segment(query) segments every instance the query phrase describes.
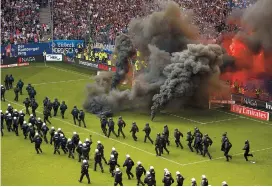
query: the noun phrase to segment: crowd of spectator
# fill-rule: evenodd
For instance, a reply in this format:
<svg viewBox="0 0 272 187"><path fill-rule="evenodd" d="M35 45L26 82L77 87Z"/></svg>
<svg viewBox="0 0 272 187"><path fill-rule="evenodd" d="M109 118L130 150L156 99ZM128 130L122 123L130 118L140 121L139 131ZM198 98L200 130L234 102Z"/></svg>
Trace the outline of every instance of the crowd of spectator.
<svg viewBox="0 0 272 187"><path fill-rule="evenodd" d="M47 28L45 25L41 25L39 21L39 12L41 4L40 2L33 0L2 0L1 3L1 44L23 44L27 43L40 42L44 32L47 32Z"/></svg>
<svg viewBox="0 0 272 187"><path fill-rule="evenodd" d="M85 39L91 35L97 42L104 43L113 43L117 32L126 32L129 21L133 18L145 16L151 12L159 9L160 7L158 1L152 0L126 0L122 1L116 0L105 0L101 1L95 0L55 0L53 5L54 19L54 37L61 39ZM255 0L218 0L214 1L206 0L174 0L181 5L184 10L193 10L194 16L194 22L199 28L202 35L209 39L213 39L219 36L222 31L236 29L236 26L227 26L224 22L234 7L243 8L250 5ZM91 29L88 25L92 25Z"/></svg>
<svg viewBox="0 0 272 187"><path fill-rule="evenodd" d="M51 1L51 13L53 13L53 33L55 39L79 39L88 40L92 35L92 40L101 43L113 44L115 37L118 32L126 32L130 20L136 17L141 17L159 9L160 5L159 1L151 0L105 0L101 1L95 0L55 0ZM38 42L42 40L42 33L49 31L49 27L39 23L39 10L42 3L41 0L3 0L1 3L2 14L1 23L2 28L1 32L2 36L2 43L19 43ZM236 27L230 26L226 26L225 22L227 17L234 7L243 8L250 5L254 0L217 0L213 1L207 0L174 0L185 10L192 10L194 14L193 21L199 28L202 35L209 39L214 39L219 36L222 31L236 29Z"/></svg>

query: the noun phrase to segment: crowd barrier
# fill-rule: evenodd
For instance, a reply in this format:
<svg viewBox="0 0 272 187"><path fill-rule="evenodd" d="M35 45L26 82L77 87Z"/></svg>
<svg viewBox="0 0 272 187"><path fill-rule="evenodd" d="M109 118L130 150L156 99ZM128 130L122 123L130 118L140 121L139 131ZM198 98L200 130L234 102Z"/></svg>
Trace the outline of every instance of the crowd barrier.
<svg viewBox="0 0 272 187"><path fill-rule="evenodd" d="M81 66L79 67L89 68L93 70L110 71L114 72L116 71L116 67L107 65L108 64L98 63L97 63L85 60L74 58L68 56L64 56L64 62L72 65Z"/></svg>

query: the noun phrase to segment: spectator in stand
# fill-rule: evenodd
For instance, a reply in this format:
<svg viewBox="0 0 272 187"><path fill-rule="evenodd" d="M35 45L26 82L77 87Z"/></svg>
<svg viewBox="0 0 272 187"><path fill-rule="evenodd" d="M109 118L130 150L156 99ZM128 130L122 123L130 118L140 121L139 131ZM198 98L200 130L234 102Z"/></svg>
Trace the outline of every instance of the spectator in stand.
<svg viewBox="0 0 272 187"><path fill-rule="evenodd" d="M40 4L33 0L2 0L1 3L1 35L2 37L1 44L17 44L36 43L40 41L42 36L43 32L39 23L39 12Z"/></svg>

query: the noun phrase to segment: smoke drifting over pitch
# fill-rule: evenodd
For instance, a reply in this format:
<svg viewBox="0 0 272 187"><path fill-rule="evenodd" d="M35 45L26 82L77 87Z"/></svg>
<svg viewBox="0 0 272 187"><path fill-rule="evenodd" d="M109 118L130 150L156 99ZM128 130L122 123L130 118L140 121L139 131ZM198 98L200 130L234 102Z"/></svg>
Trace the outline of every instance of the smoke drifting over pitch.
<svg viewBox="0 0 272 187"><path fill-rule="evenodd" d="M96 83L88 86L88 94L83 107L88 111L99 115L113 113L121 110L134 108L149 109L154 116L156 111L164 108L174 100L176 105L181 106L188 103L188 101L194 97L202 98L206 96L208 90L215 85L214 83L218 81L218 77L220 73L219 67L222 63L222 58L223 52L220 46L216 45L209 45L205 46L197 42L198 36L198 32L196 28L190 24L190 18L182 13L178 5L171 1L163 12L155 12L145 18L132 20L129 25L129 31L128 35L121 35L116 38L116 51L119 56L116 64L117 68L117 72L113 75L113 80L110 82L111 72L104 72L96 77ZM147 63L148 67L141 73L135 77L134 84L131 90L120 91L116 89L110 89L112 83L112 88L115 88L125 76L128 71L128 61L134 55L135 49L138 49Z"/></svg>

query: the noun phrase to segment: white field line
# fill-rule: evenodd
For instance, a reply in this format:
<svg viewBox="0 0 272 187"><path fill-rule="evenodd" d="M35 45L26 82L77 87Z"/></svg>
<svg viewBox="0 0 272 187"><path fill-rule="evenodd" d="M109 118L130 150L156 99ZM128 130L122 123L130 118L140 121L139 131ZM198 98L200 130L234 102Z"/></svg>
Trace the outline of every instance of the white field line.
<svg viewBox="0 0 272 187"><path fill-rule="evenodd" d="M61 81L47 82L41 83L33 84L31 85L35 86L43 85L50 84L65 83L77 81L90 80L88 79L76 79L72 80L67 80Z"/></svg>
<svg viewBox="0 0 272 187"><path fill-rule="evenodd" d="M214 110L216 111L230 115L238 117L249 120L260 123L265 124L271 126L272 126L272 123L269 123L257 120L250 118L240 115L234 114L232 113L219 110Z"/></svg>
<svg viewBox="0 0 272 187"><path fill-rule="evenodd" d="M62 68L58 68L50 66L46 66L46 67L54 69L61 71L70 73L83 76L83 77L87 77L91 79L92 78L94 77L92 75L82 74L84 73L79 73L75 71L63 69Z"/></svg>
<svg viewBox="0 0 272 187"><path fill-rule="evenodd" d="M173 114L169 114L169 115L182 119L196 123L201 124L206 124L199 121L197 121L187 118L183 117Z"/></svg>
<svg viewBox="0 0 272 187"><path fill-rule="evenodd" d="M73 127L80 128L82 130L84 130L101 137L112 140L113 141L117 142L124 145L135 149L153 156L156 156L156 154L152 153L134 146L131 145L118 140L112 138L108 138L103 134L98 133L85 128L82 128L69 122L65 121L61 119L55 118L51 118L60 121L63 123L65 123ZM170 159L168 159L164 157L157 157L167 161L181 166L185 166L190 165L197 164L210 161L212 160L205 160L194 162L183 164L180 163ZM258 152L267 150L272 149L272 147L267 148L261 149L259 150L251 151L252 153L254 152ZM23 105L7 100L7 101L11 103L19 106L23 106ZM218 157L216 158L212 159L215 160L226 158L224 157ZM235 154L232 156L236 156L244 154L245 153L237 153L239 154ZM41 112L38 111L36 112L41 114Z"/></svg>
<svg viewBox="0 0 272 187"><path fill-rule="evenodd" d="M225 158L224 156L222 157L212 158L212 160L208 159L206 160L198 161L185 164L183 164L183 166L192 165L201 163L206 162L213 161L213 160L217 160ZM261 149L252 151L249 153L259 152L268 150L272 149L272 147L268 147L268 148ZM243 153L238 153L236 154L231 155L233 156L237 156L245 154Z"/></svg>
<svg viewBox="0 0 272 187"><path fill-rule="evenodd" d="M209 124L222 122L234 120L239 119L241 119L241 117L236 117L238 118L231 118L220 120L208 122L202 123L205 124Z"/></svg>
<svg viewBox="0 0 272 187"><path fill-rule="evenodd" d="M156 156L156 154L152 153L147 151L131 145L123 142L123 141L116 140L116 139L104 137L106 136L103 134L98 133L94 131L84 128L80 127L69 122L65 121L61 119L55 118L51 118L59 121L63 122L61 123L66 123L66 124L76 128L81 128L79 129L84 130L101 137L112 140L113 141L117 142L124 145L135 149L143 152L153 156ZM182 166L182 164L170 159L168 159L164 157L158 157L160 158L175 164L177 164L181 166ZM19 106L23 106L23 105L7 100L5 101L9 101L8 102ZM37 111L37 113L43 114L41 112Z"/></svg>

